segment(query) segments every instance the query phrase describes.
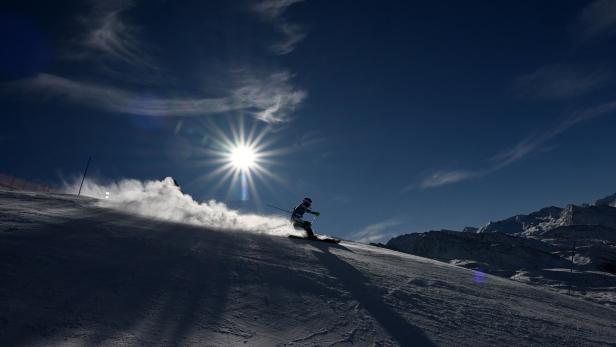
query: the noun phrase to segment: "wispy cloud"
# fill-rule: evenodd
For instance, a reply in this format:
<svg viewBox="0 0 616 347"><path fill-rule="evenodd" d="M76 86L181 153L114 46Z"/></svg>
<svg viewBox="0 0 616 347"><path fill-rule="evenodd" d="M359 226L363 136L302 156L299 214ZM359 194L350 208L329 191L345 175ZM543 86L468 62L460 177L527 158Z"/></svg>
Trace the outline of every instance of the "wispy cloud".
<svg viewBox="0 0 616 347"><path fill-rule="evenodd" d="M611 73L605 69L589 70L585 70L564 64L555 64L542 67L535 71L517 79L515 83L515 89L521 95L527 96L540 99L557 99L568 98L586 93L595 90L604 84L610 81Z"/></svg>
<svg viewBox="0 0 616 347"><path fill-rule="evenodd" d="M339 204L346 204L350 203L353 200L351 196L344 194L334 194L331 199L332 202Z"/></svg>
<svg viewBox="0 0 616 347"><path fill-rule="evenodd" d="M149 116L188 116L213 114L241 110L252 113L256 118L268 123L278 123L288 121L291 113L302 101L306 95L305 91L296 89L288 83L291 77L290 73L276 73L262 78L245 79L240 86L228 92L227 96L214 98L201 97L167 98L155 96L145 96L141 94L109 86L74 80L50 74L41 74L36 77L6 84L4 89L11 90L22 90L30 94L58 97L86 105L120 113Z"/></svg>
<svg viewBox="0 0 616 347"><path fill-rule="evenodd" d="M253 6L254 10L269 18L274 19L279 18L288 7L296 3L303 2L303 0L263 0L258 2Z"/></svg>
<svg viewBox="0 0 616 347"><path fill-rule="evenodd" d="M293 24L286 23L282 23L279 27L280 32L283 34L283 39L280 41L270 46L271 51L276 54L280 55L284 55L289 53L294 50L296 45L303 40L306 36L305 30L301 26Z"/></svg>
<svg viewBox="0 0 616 347"><path fill-rule="evenodd" d="M295 144L295 146L298 150L302 150L321 144L325 143L327 141L327 137L322 133L317 131L309 130L304 133L300 136Z"/></svg>
<svg viewBox="0 0 616 347"><path fill-rule="evenodd" d="M360 242L368 243L373 242L383 242L386 238L391 237L395 232L389 229L402 225L404 223L400 220L395 218L391 218L374 224L369 225L357 232L352 234L350 238Z"/></svg>
<svg viewBox="0 0 616 347"><path fill-rule="evenodd" d="M510 148L499 153L489 159L490 165L482 169L474 170L459 169L451 170L438 170L422 180L418 185L409 185L401 191L406 192L415 188L432 188L460 182L466 180L485 176L502 169L530 156L543 149L548 142L567 130L580 123L599 117L613 113L616 109L616 101L603 104L599 106L575 113L562 122L544 132L530 136L520 141Z"/></svg>
<svg viewBox="0 0 616 347"><path fill-rule="evenodd" d="M580 27L580 31L583 39L587 39L604 34L611 34L616 33L616 1L612 0L596 0L584 8L578 19Z"/></svg>
<svg viewBox="0 0 616 347"><path fill-rule="evenodd" d="M51 97L113 112L147 116L193 116L217 114L233 111L242 111L270 124L289 122L292 114L305 100L308 93L292 84L292 73L276 68L260 67L256 69L248 64L218 72L222 77L206 83L215 84L216 95L205 94L200 90L186 92L183 96L170 97L166 94L144 93L144 89L165 88L168 80L160 77L166 70L158 66L146 51L141 29L130 21L130 14L136 2L128 0L90 0L88 12L78 17L84 33L67 40L73 44L65 55L95 66L96 70L89 77L74 78L70 76L47 73L31 78L0 85L4 92L20 91L30 95ZM284 54L290 52L303 34L300 28L286 22L282 15L287 8L300 0L268 0L259 3L254 7L263 17L277 25L285 32L285 40L278 43L277 52ZM149 73L138 72L136 67L145 67ZM155 84L150 83L153 75L157 75ZM129 90L119 85L132 86ZM151 69L157 70L157 74L151 74ZM101 82L100 76L105 77L105 82ZM80 76L84 75L80 67Z"/></svg>
<svg viewBox="0 0 616 347"><path fill-rule="evenodd" d="M233 92L231 98L234 100L239 100L242 104L246 105L245 109L249 111L252 110L256 118L267 123L282 123L290 120L291 113L297 108L306 97L307 93L303 90L293 87L290 82L292 75L287 72L276 72L264 78L255 78L245 79L242 86Z"/></svg>
<svg viewBox="0 0 616 347"><path fill-rule="evenodd" d="M451 184L466 180L481 175L480 172L465 170L457 169L452 171L443 170L437 171L431 174L423 180L420 185L421 188L427 188L436 187L444 185ZM404 189L409 191L410 186Z"/></svg>
<svg viewBox="0 0 616 347"><path fill-rule="evenodd" d="M302 0L263 0L256 3L253 8L257 12L266 20L274 24L282 35L282 39L270 46L270 50L274 53L280 55L284 55L292 52L297 44L303 40L306 36L305 29L299 25L290 23L283 17L284 12L292 5L304 1Z"/></svg>
<svg viewBox="0 0 616 347"><path fill-rule="evenodd" d="M135 2L128 0L111 0L109 1L91 1L91 9L87 14L78 16L78 21L83 29L83 34L75 39L77 46L82 48L78 51L73 51L67 55L71 57L94 58L110 58L139 67L156 68L151 58L143 48L143 44L139 36L140 31L138 27L130 23L126 17L126 12L135 6Z"/></svg>

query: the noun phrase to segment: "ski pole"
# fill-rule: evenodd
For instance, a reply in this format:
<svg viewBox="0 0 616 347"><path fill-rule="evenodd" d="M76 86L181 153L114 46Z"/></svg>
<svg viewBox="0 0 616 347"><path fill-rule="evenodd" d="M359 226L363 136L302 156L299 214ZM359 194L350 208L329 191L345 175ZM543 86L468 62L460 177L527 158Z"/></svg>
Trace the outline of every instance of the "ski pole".
<svg viewBox="0 0 616 347"><path fill-rule="evenodd" d="M269 204L266 204L267 206L284 212L291 213L293 212L288 210Z"/></svg>
<svg viewBox="0 0 616 347"><path fill-rule="evenodd" d="M311 224L313 227L316 222L318 216L316 215L315 214L311 222Z"/></svg>

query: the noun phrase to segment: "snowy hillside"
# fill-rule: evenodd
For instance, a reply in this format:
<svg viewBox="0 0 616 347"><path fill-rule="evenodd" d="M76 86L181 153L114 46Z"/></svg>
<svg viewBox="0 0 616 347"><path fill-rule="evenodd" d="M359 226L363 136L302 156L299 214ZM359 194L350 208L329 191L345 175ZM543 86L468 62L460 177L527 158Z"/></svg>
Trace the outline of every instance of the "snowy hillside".
<svg viewBox="0 0 616 347"><path fill-rule="evenodd" d="M525 270L534 270L559 267L566 268L570 266L570 262L557 255L553 254L558 248L537 240L515 237L507 234L497 233L473 233L443 230L403 235L393 238L387 243L388 247L405 252L426 257L450 262L450 263L484 271L499 276L510 277L516 274L520 267L521 260L524 259Z"/></svg>
<svg viewBox="0 0 616 347"><path fill-rule="evenodd" d="M491 222L476 231L469 227L468 232L441 231L397 236L387 243L387 247L409 253L440 260L471 269L476 269L522 282L545 286L558 292L571 294L589 299L602 304L616 307L616 208L612 207L614 195L600 200L593 205L576 206L571 204L565 208L549 207L527 215L519 215L501 221ZM574 270L571 274L571 257L574 253Z"/></svg>
<svg viewBox="0 0 616 347"><path fill-rule="evenodd" d="M143 216L147 204L124 203L116 206L105 201L70 196L0 190L0 346L162 345L339 346L357 345L404 346L459 345L466 346L499 345L599 346L613 344L616 339L616 311L590 302L440 262L381 248L350 242L335 245L286 238L283 229L270 233L272 219L242 216L213 203L198 205L163 183L164 199L193 213L174 221L171 215L161 215L165 220ZM161 200L150 194L152 208ZM142 187L134 191L149 192Z"/></svg>

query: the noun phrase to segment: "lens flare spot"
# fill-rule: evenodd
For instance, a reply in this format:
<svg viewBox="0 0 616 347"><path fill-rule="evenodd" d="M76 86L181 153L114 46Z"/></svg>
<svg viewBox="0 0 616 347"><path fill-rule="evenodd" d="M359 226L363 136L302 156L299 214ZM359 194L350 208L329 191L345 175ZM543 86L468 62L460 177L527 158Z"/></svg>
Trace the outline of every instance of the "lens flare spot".
<svg viewBox="0 0 616 347"><path fill-rule="evenodd" d="M485 280L486 274L480 269L476 269L478 270L473 270L473 281L478 284L483 283Z"/></svg>

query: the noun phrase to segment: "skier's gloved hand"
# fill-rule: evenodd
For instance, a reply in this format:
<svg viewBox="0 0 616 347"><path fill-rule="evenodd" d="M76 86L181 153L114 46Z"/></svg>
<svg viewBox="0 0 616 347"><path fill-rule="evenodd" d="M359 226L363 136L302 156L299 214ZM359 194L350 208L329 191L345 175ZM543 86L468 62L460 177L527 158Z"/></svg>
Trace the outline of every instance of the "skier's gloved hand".
<svg viewBox="0 0 616 347"><path fill-rule="evenodd" d="M314 211L311 213L318 217L319 215L320 217L320 212Z"/></svg>

